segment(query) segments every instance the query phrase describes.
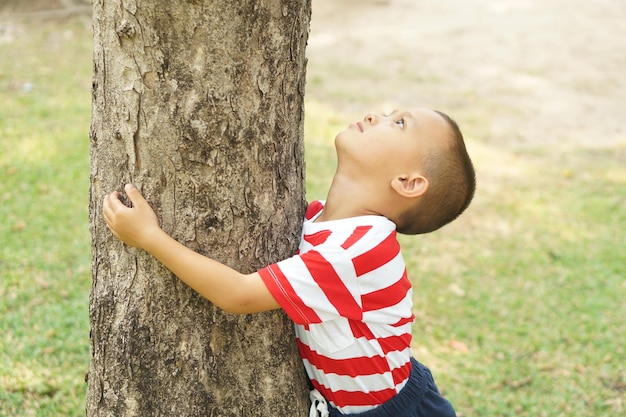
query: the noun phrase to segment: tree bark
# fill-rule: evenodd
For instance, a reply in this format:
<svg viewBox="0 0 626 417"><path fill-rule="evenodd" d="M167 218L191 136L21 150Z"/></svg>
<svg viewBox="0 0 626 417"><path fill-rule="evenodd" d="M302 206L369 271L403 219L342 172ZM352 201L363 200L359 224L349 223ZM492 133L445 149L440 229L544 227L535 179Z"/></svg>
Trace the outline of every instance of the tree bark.
<svg viewBox="0 0 626 417"><path fill-rule="evenodd" d="M310 1L272 0L93 0L94 47L93 113L91 135L90 227L92 235L93 279L90 303L91 359L88 377L87 416L305 416L308 409L306 378L296 349L292 325L281 311L241 317L224 313L191 290L145 252L125 246L111 235L101 217L103 195L130 181L139 187L158 214L163 229L184 245L247 273L293 254L297 247L304 207L303 108L306 45L310 18Z"/></svg>

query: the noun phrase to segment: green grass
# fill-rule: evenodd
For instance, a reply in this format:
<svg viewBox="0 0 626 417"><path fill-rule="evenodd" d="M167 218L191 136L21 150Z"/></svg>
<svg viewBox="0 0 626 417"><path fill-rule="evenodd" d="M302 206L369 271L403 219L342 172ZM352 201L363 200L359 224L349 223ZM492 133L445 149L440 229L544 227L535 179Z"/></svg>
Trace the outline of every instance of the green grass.
<svg viewBox="0 0 626 417"><path fill-rule="evenodd" d="M468 142L479 173L479 191L468 213L439 232L424 237L402 237L403 249L415 287L414 351L417 357L432 368L440 387L455 404L460 416L595 417L619 415L625 407L626 262L626 148L596 149L539 147L513 151L480 143L481 122L467 111L456 117L468 127ZM0 416L84 416L84 376L88 362L88 301L90 285L90 249L87 214L89 177L88 138L90 111L91 47L90 21L82 17L60 22L36 22L28 26L14 26L12 39L0 38L0 347ZM335 167L332 136L358 116L316 96L316 85L309 85L306 108L307 198L323 198ZM315 62L309 63L316 83L325 83L331 75L315 76Z"/></svg>
<svg viewBox="0 0 626 417"><path fill-rule="evenodd" d="M442 385L464 415L496 416L613 416L622 408L626 386L624 342L626 239L622 232L626 219L626 185L623 180L613 181L607 173L623 170L624 149L618 158L615 150L598 151L594 162L585 151L578 150L567 155L571 162L586 167L583 174L569 174L544 155L531 158L527 171L512 181L505 194L479 195L475 207L456 225L406 246L417 291L418 316L427 326L415 329L416 344L425 361L433 363ZM423 269L422 258L431 258Z"/></svg>
<svg viewBox="0 0 626 417"><path fill-rule="evenodd" d="M626 284L626 148L598 149L529 148L521 152L490 147L472 139L470 130L468 142L478 171L479 189L473 204L466 214L454 223L433 234L424 236L400 236L414 288L416 323L414 330L414 350L416 357L432 368L439 386L456 406L459 416L584 416L589 417L614 416L623 411L626 388L625 348ZM332 141L322 138L320 128L308 125L307 130L307 183L309 198L323 198L334 168ZM319 118L331 112L320 110L320 103L314 102L308 107ZM335 115L327 118L335 130L343 127ZM348 113L346 120L356 117Z"/></svg>
<svg viewBox="0 0 626 417"><path fill-rule="evenodd" d="M88 364L88 300L90 284L90 247L88 229L89 141L88 136L90 112L90 21L85 19L66 22L61 26L54 22L38 22L24 27L19 22L3 24L11 37L0 43L0 208L0 324L2 336L0 343L0 416L84 416L84 377Z"/></svg>

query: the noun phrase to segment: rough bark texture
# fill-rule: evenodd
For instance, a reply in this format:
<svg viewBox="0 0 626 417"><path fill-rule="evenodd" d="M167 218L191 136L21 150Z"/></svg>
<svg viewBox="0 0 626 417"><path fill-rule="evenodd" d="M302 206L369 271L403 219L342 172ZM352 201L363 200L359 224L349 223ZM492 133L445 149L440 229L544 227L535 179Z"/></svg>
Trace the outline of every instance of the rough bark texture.
<svg viewBox="0 0 626 417"><path fill-rule="evenodd" d="M87 416L305 416L308 405L306 381L295 345L292 325L281 311L241 317L223 313L192 291L145 252L126 247L112 237L101 218L102 196L130 181L139 187L155 210L165 231L187 246L247 273L292 254L297 247L304 206L303 104L306 44L310 17L310 1L272 0L93 0L94 47L93 116L91 132L91 191L90 222L93 241L93 281L90 305L91 333L91 363L88 377Z"/></svg>

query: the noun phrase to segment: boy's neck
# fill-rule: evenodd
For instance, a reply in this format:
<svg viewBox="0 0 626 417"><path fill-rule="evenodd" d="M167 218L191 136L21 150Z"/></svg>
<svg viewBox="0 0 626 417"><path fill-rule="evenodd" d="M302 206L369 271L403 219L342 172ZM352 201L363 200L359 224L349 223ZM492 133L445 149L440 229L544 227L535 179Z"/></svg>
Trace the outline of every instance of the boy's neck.
<svg viewBox="0 0 626 417"><path fill-rule="evenodd" d="M376 192L372 189L366 190L358 183L336 175L333 180L328 192L324 209L316 221L325 221L336 220L367 215L384 215L375 208L378 205L376 197Z"/></svg>

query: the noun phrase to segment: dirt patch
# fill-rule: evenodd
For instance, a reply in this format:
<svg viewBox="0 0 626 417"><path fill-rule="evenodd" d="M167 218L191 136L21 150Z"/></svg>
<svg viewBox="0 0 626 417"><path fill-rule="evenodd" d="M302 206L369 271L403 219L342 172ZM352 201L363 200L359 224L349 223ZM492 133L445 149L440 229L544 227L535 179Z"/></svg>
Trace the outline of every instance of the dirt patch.
<svg viewBox="0 0 626 417"><path fill-rule="evenodd" d="M370 110L385 110L404 105L424 105L448 111L460 122L467 135L485 144L512 149L547 146L557 149L574 145L589 147L626 147L626 83L622 81L626 62L626 3L622 0L463 0L313 0L313 20L308 50L307 99L322 103L325 107L354 116ZM89 0L3 0L0 5L0 41L14 37L15 27L9 24L14 16L63 17L70 11L89 11Z"/></svg>
<svg viewBox="0 0 626 417"><path fill-rule="evenodd" d="M91 9L90 0L3 0L0 4L0 19L6 20L10 20L14 18L28 17L41 18L61 18L69 15L81 13L89 13Z"/></svg>
<svg viewBox="0 0 626 417"><path fill-rule="evenodd" d="M10 14L17 13L26 13L57 9L65 7L61 0L4 0L0 5L0 13Z"/></svg>
<svg viewBox="0 0 626 417"><path fill-rule="evenodd" d="M469 2L461 0L434 1L416 0L314 0L313 5L313 22L308 52L310 60L307 91L309 98L331 103L341 110L354 112L406 104L421 104L446 110L458 118L467 132L482 142L509 147L564 146L607 147L626 144L626 84L622 81L626 65L626 24L626 3L620 0L478 0Z"/></svg>

